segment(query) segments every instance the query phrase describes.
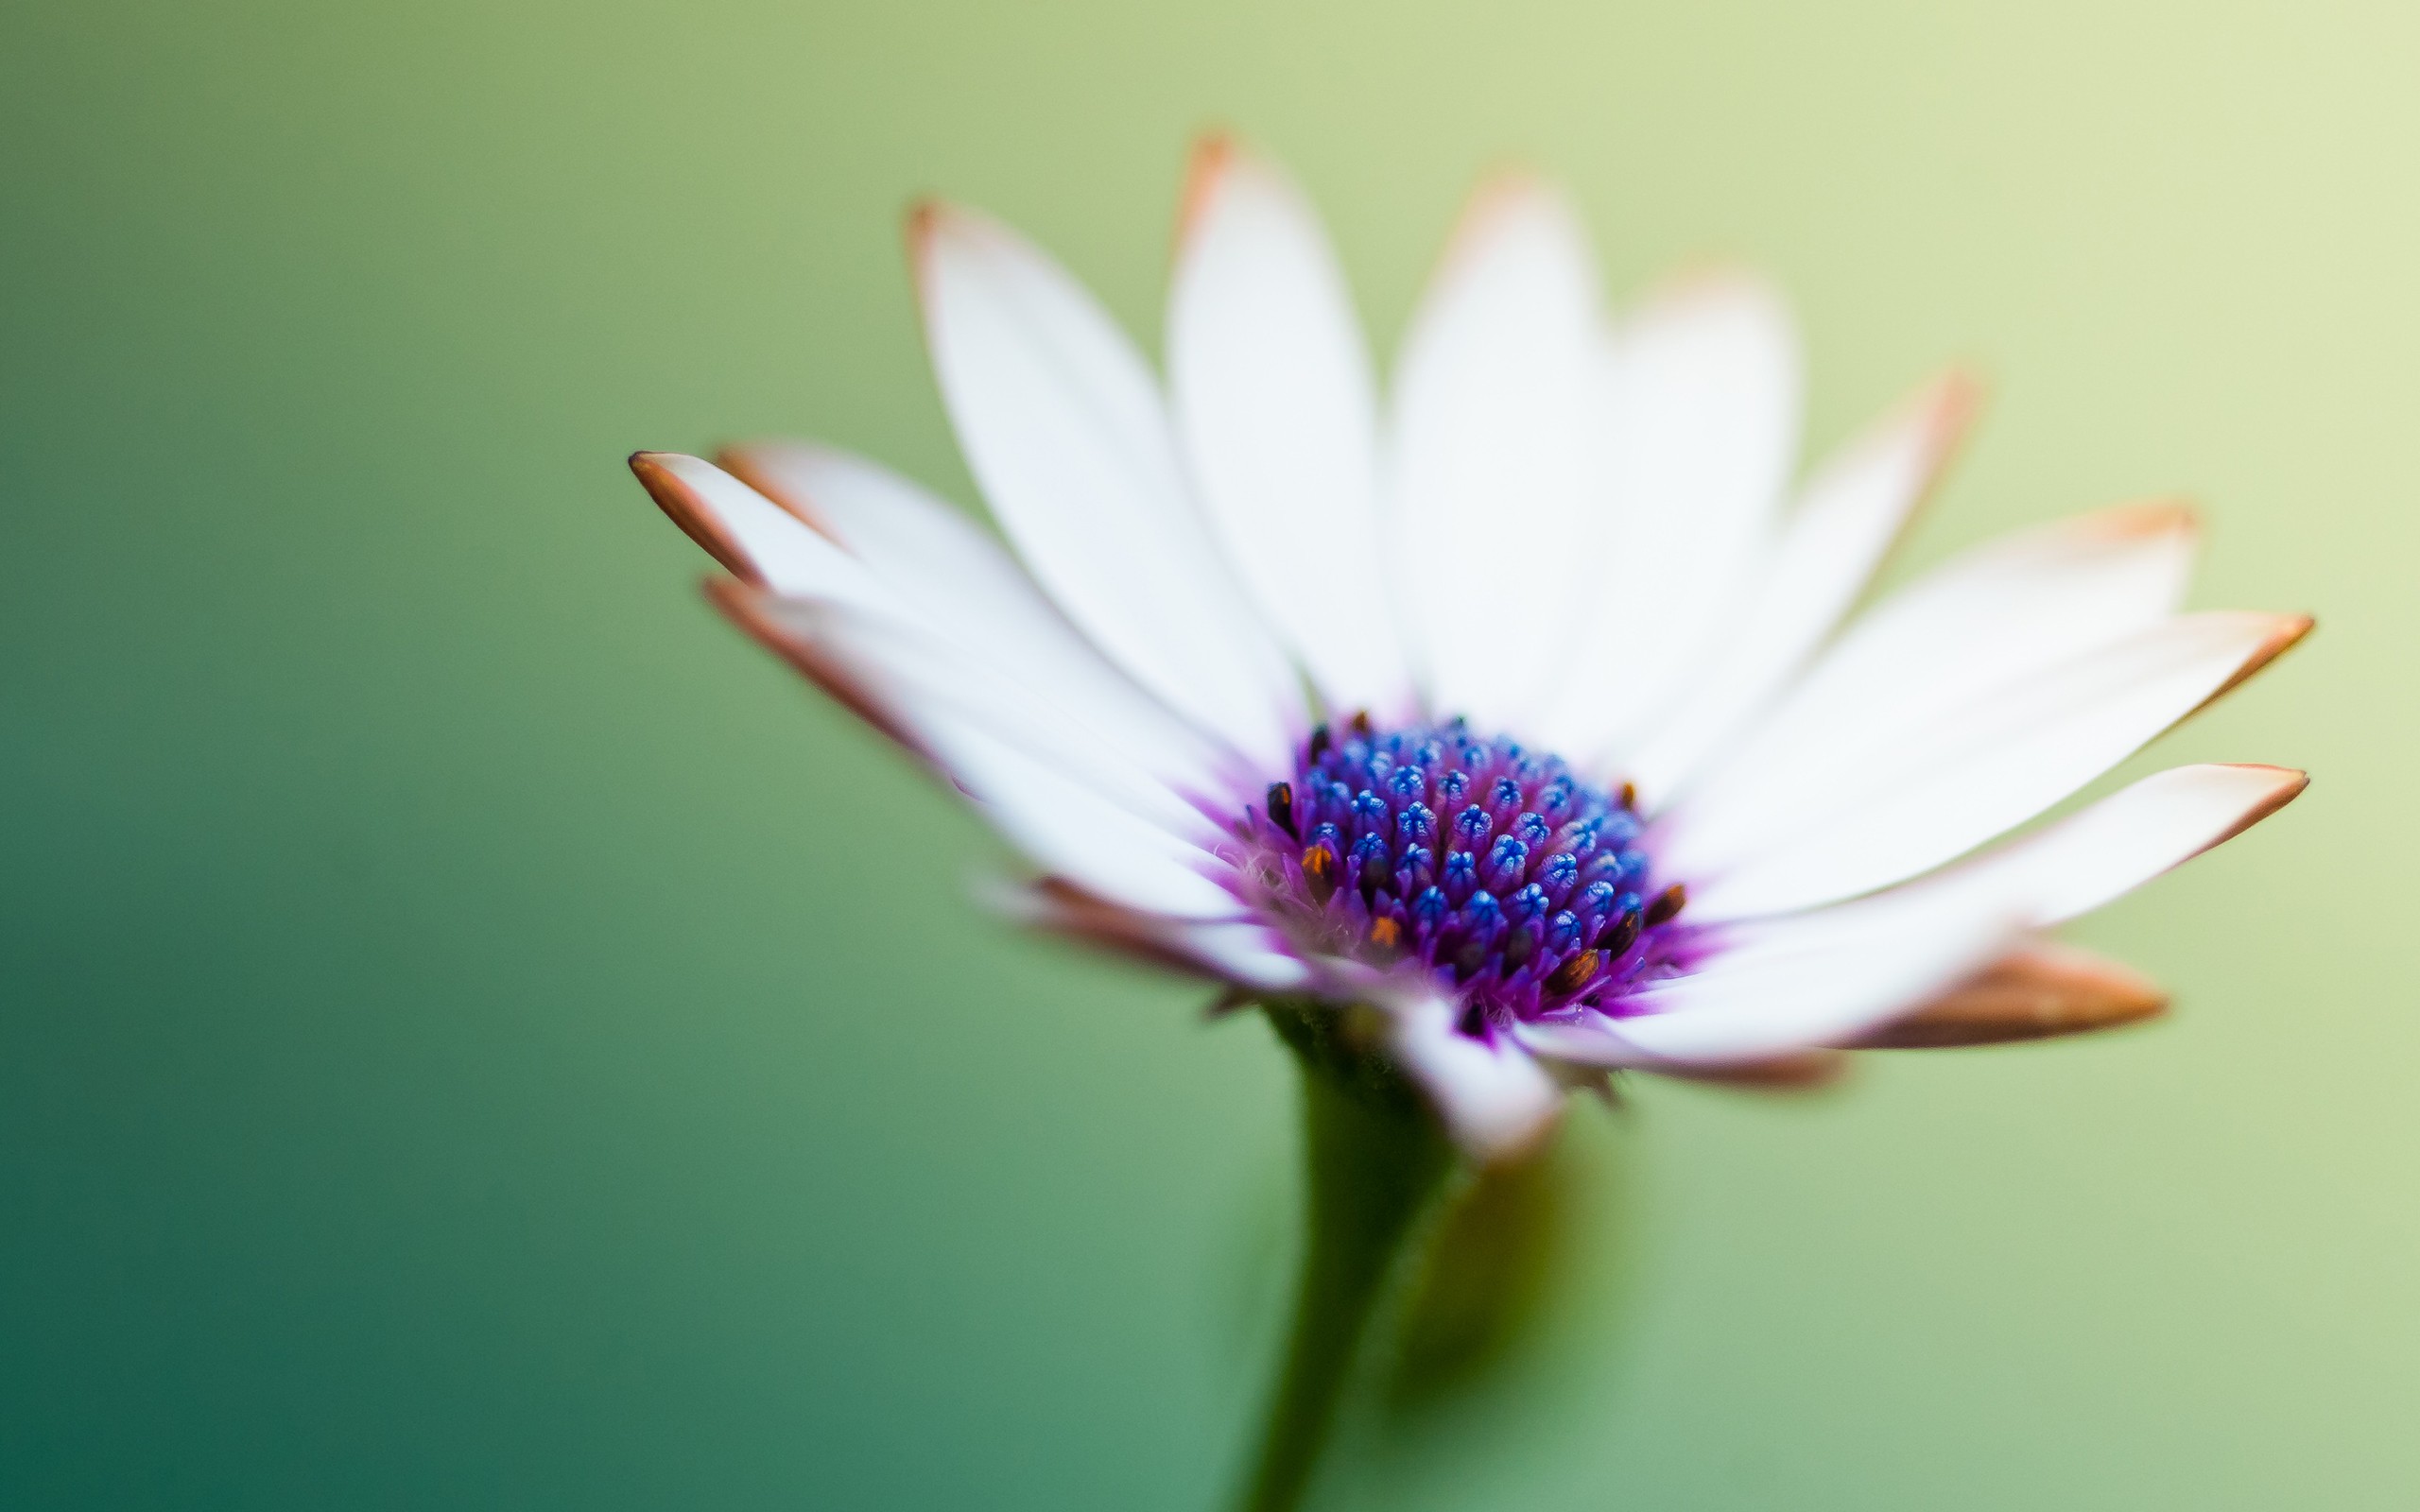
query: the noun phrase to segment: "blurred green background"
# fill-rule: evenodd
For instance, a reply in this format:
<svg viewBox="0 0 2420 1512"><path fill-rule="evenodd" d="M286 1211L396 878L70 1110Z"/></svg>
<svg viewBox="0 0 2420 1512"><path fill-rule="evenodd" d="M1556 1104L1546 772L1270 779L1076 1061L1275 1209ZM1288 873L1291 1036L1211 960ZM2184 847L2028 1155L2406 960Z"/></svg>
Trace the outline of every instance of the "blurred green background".
<svg viewBox="0 0 2420 1512"><path fill-rule="evenodd" d="M1199 1025L1198 992L1011 936L964 900L990 845L885 751L712 617L693 590L704 564L621 471L625 452L793 431L842 440L969 498L924 367L896 239L906 199L934 190L993 209L1053 246L1150 340L1186 140L1223 122L1289 162L1323 204L1384 345L1476 173L1512 156L1573 184L1620 290L1708 251L1765 266L1799 299L1813 356L1814 439L1834 439L1949 358L1980 365L1996 403L1909 563L2019 522L2180 488L2207 502L2214 540L2196 602L2317 610L2317 641L2154 755L2307 765L2317 785L2278 821L2076 931L2175 985L2174 1021L2102 1041L1875 1062L1841 1094L1787 1106L1663 1085L1574 1125L1611 1183L1561 1332L1494 1407L1448 1412L1338 1483L1340 1504L1413 1508L2409 1507L2420 1494L2420 1108L2410 871L2420 336L2420 17L2399 6L1304 4L525 4L16 0L0 21L0 1504L12 1508L1207 1507L1245 1428L1281 1276L1291 1140L1288 1068L1258 1024Z"/></svg>

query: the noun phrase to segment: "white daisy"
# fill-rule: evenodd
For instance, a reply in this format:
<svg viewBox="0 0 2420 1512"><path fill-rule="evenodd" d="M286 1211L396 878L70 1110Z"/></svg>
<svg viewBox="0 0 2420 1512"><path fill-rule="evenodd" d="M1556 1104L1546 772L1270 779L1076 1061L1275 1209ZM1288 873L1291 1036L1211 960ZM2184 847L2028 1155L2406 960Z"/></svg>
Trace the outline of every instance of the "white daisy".
<svg viewBox="0 0 2420 1512"><path fill-rule="evenodd" d="M1620 1069L1748 1079L1809 1075L1851 1047L1971 1043L2095 1028L2158 1010L2152 983L2041 935L2229 837L2296 796L2302 773L2251 765L2180 766L1979 854L2258 669L2310 628L2304 615L2180 611L2197 529L2182 507L2135 507L2063 522L1967 552L1840 625L1939 472L1973 408L1967 385L1945 379L1799 480L1800 357L1782 302L1752 280L1700 277L1609 317L1579 218L1550 187L1512 179L1478 196L1416 315L1384 400L1336 257L1308 202L1272 165L1212 143L1186 195L1161 373L1070 275L1007 228L956 207L920 210L910 235L930 353L961 445L1008 546L897 473L819 445L746 445L721 460L641 453L632 465L658 503L735 576L709 585L726 612L965 794L1043 875L1019 895L1030 921L1200 972L1252 999L1377 1026L1371 1049L1409 1073L1465 1147L1482 1160L1527 1146L1551 1122L1565 1090Z"/></svg>

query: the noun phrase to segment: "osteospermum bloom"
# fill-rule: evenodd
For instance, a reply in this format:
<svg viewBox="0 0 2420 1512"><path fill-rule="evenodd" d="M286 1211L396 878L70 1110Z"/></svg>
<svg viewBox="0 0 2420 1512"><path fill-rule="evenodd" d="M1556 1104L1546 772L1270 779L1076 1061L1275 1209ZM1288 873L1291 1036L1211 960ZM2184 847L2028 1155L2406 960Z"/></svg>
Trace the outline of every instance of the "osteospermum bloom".
<svg viewBox="0 0 2420 1512"><path fill-rule="evenodd" d="M893 472L814 444L750 444L720 460L643 453L632 464L657 501L735 576L709 585L725 611L964 794L1039 870L1017 895L1026 919L1373 1030L1371 1046L1424 1088L1451 1132L1481 1158L1525 1146L1551 1121L1566 1089L1624 1070L1756 1080L1809 1074L1850 1047L1975 1043L2099 1026L2156 1011L2161 993L2135 972L2043 936L2260 819L2301 791L2302 773L2251 765L2173 768L1990 850L2274 657L2310 627L2302 615L2179 611L2197 535L2187 508L2138 505L2055 524L1966 552L1841 624L1941 470L1973 407L1968 385L1944 379L1799 478L1801 362L1782 302L1749 278L1700 275L1609 315L1579 218L1548 186L1508 179L1476 197L1418 310L1383 398L1335 254L1307 201L1274 167L1217 143L1201 152L1184 208L1161 371L1045 253L989 218L940 205L914 214L911 257L934 368L962 450L1007 544Z"/></svg>

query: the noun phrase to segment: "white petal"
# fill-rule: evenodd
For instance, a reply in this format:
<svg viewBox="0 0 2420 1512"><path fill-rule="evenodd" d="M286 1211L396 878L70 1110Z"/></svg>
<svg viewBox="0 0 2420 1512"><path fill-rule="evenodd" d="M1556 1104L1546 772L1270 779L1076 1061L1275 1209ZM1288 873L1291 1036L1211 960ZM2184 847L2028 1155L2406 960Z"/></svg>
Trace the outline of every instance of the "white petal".
<svg viewBox="0 0 2420 1512"><path fill-rule="evenodd" d="M2308 784L2301 771L2266 765L2212 764L2183 766L2154 774L2055 823L1932 879L1911 885L1990 889L2020 902L2030 923L2044 928L2092 911L2240 833L2290 801Z"/></svg>
<svg viewBox="0 0 2420 1512"><path fill-rule="evenodd" d="M1292 670L1225 567L1189 495L1156 385L1141 355L1095 301L1056 264L1001 226L955 208L922 213L914 225L918 282L935 371L967 459L1002 527L1037 580L1101 649L1150 689L1272 769L1286 763L1304 719Z"/></svg>
<svg viewBox="0 0 2420 1512"><path fill-rule="evenodd" d="M1409 712L1413 691L1391 602L1376 493L1376 400L1369 355L1341 270L1313 209L1281 171L1215 141L1198 154L1171 292L1167 341L1174 417L1208 520L1258 606L1305 664L1335 710L1373 709L1386 718Z"/></svg>
<svg viewBox="0 0 2420 1512"><path fill-rule="evenodd" d="M1595 1065L1652 1066L1660 1061L1752 1060L1814 1044L1857 1041L2008 957L2029 929L2049 925L2097 906L2222 841L2290 801L2305 785L2302 773L2273 767L2204 765L2158 773L2033 835L1957 868L1854 902L1723 928L1713 958L1690 975L1649 988L1632 1001L1651 1014L1576 1026L1532 1025L1522 1030L1523 1041L1541 1054ZM2066 1019L2032 1025L2029 1033L2058 1032L2154 1012L2161 999L2149 983L2104 963L2089 963L2100 978L2098 1000L2051 1003ZM2037 944L2025 949L2078 977L2071 956ZM1894 1042L1954 1042L1953 1024L1933 1040L1904 1038ZM1995 1037L1969 1022L1967 1039L2013 1037L2005 1025Z"/></svg>
<svg viewBox="0 0 2420 1512"><path fill-rule="evenodd" d="M1987 890L1912 888L1780 919L1737 927L1711 960L1690 974L1651 987L1630 1000L1644 1016L1599 1020L1589 1026L1527 1025L1520 1031L1523 1041L1541 1054L1595 1065L1651 1067L1657 1063L1726 1064L1754 1061L1849 1039L1927 1000L2006 951L2022 934L2019 911Z"/></svg>
<svg viewBox="0 0 2420 1512"><path fill-rule="evenodd" d="M1226 980L1270 991L1298 990L1309 984L1312 975L1307 966L1287 947L1281 936L1263 925L1248 921L1173 921L1167 927L1172 947L1192 957Z"/></svg>
<svg viewBox="0 0 2420 1512"><path fill-rule="evenodd" d="M1310 985L1311 970L1271 928L1252 920L1188 920L1140 913L1052 883L994 890L990 898L1006 915L1028 926L1066 935L1165 965L1193 971L1246 988L1268 993L1299 992Z"/></svg>
<svg viewBox="0 0 2420 1512"><path fill-rule="evenodd" d="M1855 895L1928 870L2042 812L2095 778L2292 644L2309 627L2304 617L2218 611L2179 617L2042 673L1985 689L1808 801L1788 825L1720 860L1682 829L1657 857L1690 882L1692 918L1709 921L1775 913Z"/></svg>
<svg viewBox="0 0 2420 1512"><path fill-rule="evenodd" d="M1390 1005L1391 1048L1403 1066L1429 1094L1455 1141L1480 1161L1501 1159L1528 1148L1544 1131L1561 1108L1562 1088L1526 1050L1507 1039L1492 1046L1457 1032L1452 1003L1434 995L1425 994Z"/></svg>
<svg viewBox="0 0 2420 1512"><path fill-rule="evenodd" d="M1835 455L1811 480L1716 651L1679 703L1620 765L1652 808L1683 788L1695 769L1749 718L1770 703L1845 614L1933 485L1975 411L1974 386L1955 376L1937 382L1913 403Z"/></svg>
<svg viewBox="0 0 2420 1512"><path fill-rule="evenodd" d="M630 460L634 472L661 507L716 558L746 580L786 595L810 596L871 608L892 608L893 600L860 564L769 499L715 465L683 454L639 453Z"/></svg>
<svg viewBox="0 0 2420 1512"><path fill-rule="evenodd" d="M907 575L910 591L899 592L862 559L714 465L674 454L651 454L639 460L638 472L666 510L770 594L739 597L730 606L854 707L929 758L937 754L912 730L936 704L976 720L1063 770L1085 774L1114 799L1187 840L1201 840L1209 830L1201 806L1235 791L1215 774L1216 756L1161 712L1154 722L1150 702L1066 632L1065 657L1033 656L1035 645L1018 641L1013 612L994 627L982 617L980 597L950 602L926 575ZM1028 629L1049 631L1046 606L1031 606ZM861 482L881 480L878 471L861 463ZM995 607L1015 610L1014 597L1004 593ZM946 552L926 566L947 565Z"/></svg>
<svg viewBox="0 0 2420 1512"><path fill-rule="evenodd" d="M1187 724L1109 662L1048 601L1006 551L964 515L900 475L847 453L810 444L776 441L733 449L732 469L822 530L865 565L935 632L1024 683L1138 766L1195 797L1223 790L1236 763L1222 746Z"/></svg>
<svg viewBox="0 0 2420 1512"><path fill-rule="evenodd" d="M849 611L806 600L786 599L725 579L714 595L717 604L759 639L786 654L926 760L972 799L996 829L1036 864L1102 897L1135 909L1188 918L1232 919L1243 910L1236 898L1210 879L1227 864L1169 827L1145 816L1111 785L1071 775L1062 764L1034 753L1041 741L1031 721L1007 721L1008 731L987 726L984 710L887 681L883 669L855 657L828 632ZM916 632L902 622L904 637Z"/></svg>
<svg viewBox="0 0 2420 1512"><path fill-rule="evenodd" d="M1665 840L1680 846L1701 870L1731 863L1763 839L1785 834L1804 815L1984 690L2113 643L2167 619L2184 591L2197 534L2188 511L2156 506L2107 511L1987 544L1955 558L1893 595L1851 627L1771 713L1758 721L1674 803Z"/></svg>
<svg viewBox="0 0 2420 1512"><path fill-rule="evenodd" d="M1802 357L1785 302L1765 285L1741 276L1701 277L1646 303L1616 331L1604 369L1603 443L1610 513L1586 540L1594 568L1590 597L1570 639L1572 662L1543 731L1547 743L1582 761L1609 757L1685 689L1740 604L1752 574L1766 550L1796 455L1802 409Z"/></svg>
<svg viewBox="0 0 2420 1512"><path fill-rule="evenodd" d="M1179 918L1228 919L1242 911L1238 900L1202 873L1211 858L1105 798L1091 786L968 722L928 716L918 730L995 827L1025 853L1049 871L1067 877L1101 896L1134 908Z"/></svg>
<svg viewBox="0 0 2420 1512"><path fill-rule="evenodd" d="M1220 864L1201 848L1216 834L1201 813L994 666L967 656L923 626L916 613L859 560L722 471L693 457L654 454L635 469L661 504L695 534L723 546L717 554L761 579L763 589L729 588L720 600L761 637L793 651L810 671L876 723L934 762L979 800L998 827L1038 862L1132 906L1191 917L1232 917L1240 904L1203 873Z"/></svg>
<svg viewBox="0 0 2420 1512"><path fill-rule="evenodd" d="M1188 844L1207 849L1224 837L1199 806L1121 754L1111 742L1075 721L994 664L963 654L956 645L918 626L893 618L804 599L773 599L759 607L766 619L801 642L811 644L862 685L875 688L906 710L906 721L922 730L940 719L968 724L1014 747Z"/></svg>
<svg viewBox="0 0 2420 1512"><path fill-rule="evenodd" d="M1599 523L1600 307L1593 253L1577 216L1561 197L1532 180L1507 180L1485 189L1466 215L1407 335L1396 372L1390 438L1391 530L1402 612L1435 709L1494 729L1524 726L1551 687L1579 593L1602 565L1589 544Z"/></svg>

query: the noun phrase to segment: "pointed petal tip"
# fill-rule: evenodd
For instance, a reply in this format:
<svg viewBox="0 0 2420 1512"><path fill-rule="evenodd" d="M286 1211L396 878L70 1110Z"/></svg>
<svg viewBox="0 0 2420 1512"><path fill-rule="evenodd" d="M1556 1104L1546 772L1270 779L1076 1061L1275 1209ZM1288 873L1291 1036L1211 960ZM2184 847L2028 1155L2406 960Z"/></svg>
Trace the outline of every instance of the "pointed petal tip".
<svg viewBox="0 0 2420 1512"><path fill-rule="evenodd" d="M2268 787L2266 793L2245 810L2236 822L2209 841L2198 854L2229 841L2277 812L2297 799L2309 785L2309 775L2303 770L2256 764L2214 764L2232 770L2265 778Z"/></svg>
<svg viewBox="0 0 2420 1512"><path fill-rule="evenodd" d="M2231 678L2211 693L2194 712L2207 707L2241 685L2308 637L2316 627L2316 619L2308 613L2245 611L2257 622L2265 623L2265 629Z"/></svg>
<svg viewBox="0 0 2420 1512"><path fill-rule="evenodd" d="M1638 302L1636 313L1649 316L1685 313L1729 304L1755 307L1759 313L1787 321L1791 318L1789 300L1775 281L1745 260L1717 254L1696 258L1672 268L1648 288Z"/></svg>
<svg viewBox="0 0 2420 1512"><path fill-rule="evenodd" d="M2225 763L2214 764L2231 770L2267 774L2277 783L2279 792L2283 795L2280 801L2290 801L2307 788L2309 782L2308 773L2302 769L2286 767L2268 764Z"/></svg>
<svg viewBox="0 0 2420 1512"><path fill-rule="evenodd" d="M1239 135L1233 128L1224 124L1213 124L1201 129L1194 137L1190 150L1192 163L1198 167L1240 151Z"/></svg>
<svg viewBox="0 0 2420 1512"><path fill-rule="evenodd" d="M735 576L750 584L762 584L762 574L720 516L712 508L688 474L692 469L711 466L699 458L681 453L640 451L630 455L627 465L659 508L697 544Z"/></svg>
<svg viewBox="0 0 2420 1512"><path fill-rule="evenodd" d="M1506 162L1484 169L1462 204L1432 280L1467 264L1496 237L1530 215L1563 222L1574 232L1582 232L1582 218L1562 183L1525 163Z"/></svg>
<svg viewBox="0 0 2420 1512"><path fill-rule="evenodd" d="M1561 186L1544 169L1523 158L1505 158L1492 162L1482 168L1468 196L1467 206L1475 210L1491 203L1502 203L1533 197L1562 198Z"/></svg>
<svg viewBox="0 0 2420 1512"><path fill-rule="evenodd" d="M904 216L903 233L919 301L928 318L931 307L930 289L937 254L953 242L963 242L993 226L987 217L938 196L925 195L912 199Z"/></svg>
<svg viewBox="0 0 2420 1512"><path fill-rule="evenodd" d="M925 194L912 198L905 215L904 229L911 249L928 249L948 241L994 235L1013 235L1007 226L990 214L938 194Z"/></svg>
<svg viewBox="0 0 2420 1512"><path fill-rule="evenodd" d="M1214 190L1226 174L1244 158L1245 152L1236 133L1225 127L1211 127L1197 134L1188 150L1183 204L1191 208L1205 194Z"/></svg>
<svg viewBox="0 0 2420 1512"><path fill-rule="evenodd" d="M1212 204L1223 186L1236 151L1233 142L1222 132L1214 132L1201 134L1190 148L1178 205L1174 241L1180 258L1199 234Z"/></svg>
<svg viewBox="0 0 2420 1512"><path fill-rule="evenodd" d="M904 218L903 232L911 293L928 353L937 353L951 300L946 285L961 280L988 260L985 255L1018 247L1014 232L982 214L937 196L925 195L911 201Z"/></svg>
<svg viewBox="0 0 2420 1512"><path fill-rule="evenodd" d="M1944 402L1972 405L1980 404L1986 399L1993 386L1993 379L1980 364L1963 360L1951 363L1934 375L1927 386L1928 391L1942 397Z"/></svg>
<svg viewBox="0 0 2420 1512"><path fill-rule="evenodd" d="M1190 148L1183 189L1180 196L1174 242L1177 261L1181 263L1201 234L1219 198L1239 183L1253 179L1280 186L1289 181L1275 164L1247 147L1236 132L1222 127L1202 130Z"/></svg>
<svg viewBox="0 0 2420 1512"><path fill-rule="evenodd" d="M675 452L641 449L629 455L626 464L652 496L664 489L680 487L678 476L678 464L688 455Z"/></svg>
<svg viewBox="0 0 2420 1512"><path fill-rule="evenodd" d="M1886 429L1894 423L1913 428L1921 454L1922 479L1916 504L1909 509L1910 520L1931 499L1972 436L1989 398L1989 384L1979 372L1966 367L1949 367L1931 378L1906 404L1897 421L1885 421Z"/></svg>
<svg viewBox="0 0 2420 1512"><path fill-rule="evenodd" d="M929 278L930 252L947 211L942 200L929 195L913 198L902 216L902 234L911 272L921 296Z"/></svg>
<svg viewBox="0 0 2420 1512"><path fill-rule="evenodd" d="M1972 427L1990 397L1990 382L1976 369L1955 365L1936 375L1920 393L1917 403L1924 413L1937 449L1945 451L1958 443Z"/></svg>
<svg viewBox="0 0 2420 1512"><path fill-rule="evenodd" d="M1876 421L1846 455L1857 455L1863 447L1916 447L1921 472L1915 500L1907 510L1909 524L1938 489L1950 465L1968 439L1990 394L1988 383L1973 369L1953 366L1932 375Z"/></svg>
<svg viewBox="0 0 2420 1512"><path fill-rule="evenodd" d="M2077 536L2091 541L2123 541L2173 536L2197 540L2204 531L2201 508L2194 501L2179 495L2137 501L2100 509L2074 519L2069 524Z"/></svg>
<svg viewBox="0 0 2420 1512"><path fill-rule="evenodd" d="M2078 948L2045 940L2015 951L1911 1012L1856 1040L1854 1049L1965 1048L2095 1032L2144 1022L2165 1014L2171 1001L2161 985L2131 967Z"/></svg>

